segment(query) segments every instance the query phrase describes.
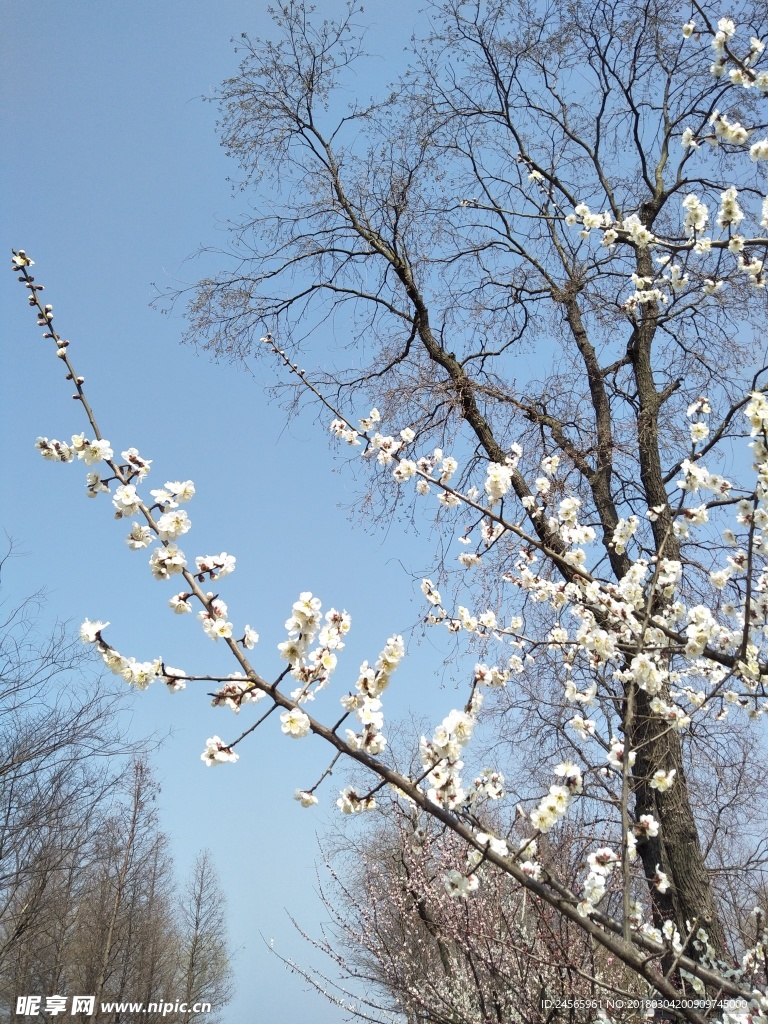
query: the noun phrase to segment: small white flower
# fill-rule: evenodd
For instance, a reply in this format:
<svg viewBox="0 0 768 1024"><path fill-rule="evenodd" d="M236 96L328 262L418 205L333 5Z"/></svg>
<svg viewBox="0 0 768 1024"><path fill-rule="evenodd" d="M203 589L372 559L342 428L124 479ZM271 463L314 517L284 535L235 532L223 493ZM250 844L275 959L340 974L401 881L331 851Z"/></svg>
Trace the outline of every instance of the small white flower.
<svg viewBox="0 0 768 1024"><path fill-rule="evenodd" d="M206 747L201 757L207 767L227 762L234 762L238 760L239 755L232 751L230 747L226 746L218 736L210 737L206 742Z"/></svg>
<svg viewBox="0 0 768 1024"><path fill-rule="evenodd" d="M664 792L670 789L674 783L676 773L676 769L672 769L668 772L661 769L655 772L649 783L650 788L654 788L660 792Z"/></svg>
<svg viewBox="0 0 768 1024"><path fill-rule="evenodd" d="M250 625L246 625L244 630L243 645L246 649L253 649L259 640L259 635Z"/></svg>
<svg viewBox="0 0 768 1024"><path fill-rule="evenodd" d="M300 802L301 806L305 808L318 804L318 798L313 794L306 791L299 790L297 789L294 794L294 799Z"/></svg>
<svg viewBox="0 0 768 1024"><path fill-rule="evenodd" d="M670 883L667 874L661 870L660 865L657 865L653 881L654 887L662 894L666 892L670 887Z"/></svg>
<svg viewBox="0 0 768 1024"><path fill-rule="evenodd" d="M294 738L301 738L307 735L310 731L310 719L304 712L297 708L282 712L280 716L282 732Z"/></svg>
<svg viewBox="0 0 768 1024"><path fill-rule="evenodd" d="M92 621L86 618L82 624L79 631L80 639L86 643L95 643L99 638L98 634L111 623L98 621Z"/></svg>
<svg viewBox="0 0 768 1024"><path fill-rule="evenodd" d="M175 614L184 614L192 612L192 607L189 603L188 599L191 595L187 593L181 593L173 596L168 602L169 606Z"/></svg>
<svg viewBox="0 0 768 1024"><path fill-rule="evenodd" d="M129 534L126 536L126 543L131 550L139 550L148 547L153 538L153 534L148 526L134 523Z"/></svg>

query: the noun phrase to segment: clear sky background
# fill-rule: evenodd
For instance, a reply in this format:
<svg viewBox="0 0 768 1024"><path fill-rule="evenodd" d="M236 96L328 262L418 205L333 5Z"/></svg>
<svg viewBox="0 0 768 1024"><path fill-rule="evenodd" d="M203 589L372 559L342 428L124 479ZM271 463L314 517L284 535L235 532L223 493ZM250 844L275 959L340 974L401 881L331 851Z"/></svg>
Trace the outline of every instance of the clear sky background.
<svg viewBox="0 0 768 1024"><path fill-rule="evenodd" d="M266 4L252 0L186 0L182 3L37 0L34 6L1 0L3 236L6 249L24 247L36 261L36 280L43 283L105 436L118 452L132 445L153 460L152 487L171 479L193 478L198 492L188 509L194 525L182 544L189 556L228 550L238 557L238 571L220 587L236 626L249 622L263 635L255 666L269 679L282 667L276 650L291 603L306 588L353 615L353 629L331 693L317 713L330 722L364 658L374 660L390 633L403 632L410 648L385 707L389 718L424 713L426 681L445 655L411 628L424 609L417 584L403 566L417 573L430 562L435 542L395 521L385 535L359 530L343 510L356 494L353 478L331 455L326 439L310 419L286 423L281 409L267 401L263 382L229 365L216 365L180 344L182 314L163 316L149 308L153 285L194 280L217 265L185 261L199 246L221 244L224 222L238 211L226 177L236 172L217 143L214 105L201 102L239 65L231 37L270 33ZM275 719L242 746L239 765L206 769L199 757L208 735L233 739L250 719L210 707L202 689L173 697L159 686L132 700L134 734L171 734L155 759L162 786L162 824L171 837L179 875L186 873L202 845L211 848L228 894L237 988L227 1021L332 1022L344 1017L269 954L260 935L305 964L317 959L294 933L285 910L314 932L324 915L315 892L316 837L335 816L334 802L343 777L323 789L323 807L304 811L292 799L294 788L312 785L328 760L319 743L284 738ZM2 582L11 600L46 587L50 619L111 619L108 640L121 651L143 660L159 656L189 671L232 671L225 652L205 638L195 619L172 616L165 603L177 588L151 580L145 552L131 553L123 542L127 525L113 521L109 499L86 500L83 464L45 464L32 445L39 434L66 439L88 425L11 272L2 275L2 526L20 551ZM426 23L410 0L375 0L360 20L368 25L368 49L376 55L360 82L361 96L369 95L403 69L407 39ZM448 690L436 719L464 700ZM317 17L334 14L337 0L317 0Z"/></svg>

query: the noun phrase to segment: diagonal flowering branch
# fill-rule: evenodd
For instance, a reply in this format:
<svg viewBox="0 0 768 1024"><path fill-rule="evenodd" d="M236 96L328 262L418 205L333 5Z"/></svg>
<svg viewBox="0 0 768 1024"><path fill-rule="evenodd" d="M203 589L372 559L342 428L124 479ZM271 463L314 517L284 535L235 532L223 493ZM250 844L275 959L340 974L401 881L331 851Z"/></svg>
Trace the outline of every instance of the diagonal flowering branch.
<svg viewBox="0 0 768 1024"><path fill-rule="evenodd" d="M630 876L638 840L657 833L659 824L649 815L631 823L626 807L636 752L615 736L600 740L594 723L575 715L570 724L583 741L598 738L608 756L601 777L619 781L619 794L611 796L621 815L621 854L607 847L592 851L582 898L559 880L552 867L535 860L537 838L551 830L585 788L581 769L567 761L555 769L558 780L528 818L534 834L523 837L515 853L482 822L481 804L504 796L503 777L489 769L466 788L461 780L462 758L477 722L485 687L502 687L524 664L515 654L507 667L477 665L465 709L452 711L420 747L423 774L408 778L380 759L386 745L380 699L405 653L402 638L391 636L374 666L363 663L353 692L341 699L344 715L329 728L304 709L328 683L352 620L333 608L322 617L319 599L302 593L286 623L289 638L277 646L289 666L271 683L254 668L247 654L259 639L250 625L236 640L225 602L202 584L221 580L235 569L235 557L226 553L196 558L194 573L176 543L192 526L181 506L195 495L192 481L169 481L145 503L138 491L151 466L134 448L125 450L119 463L97 424L66 343L55 329L52 305L43 305L24 250L13 253L14 269L29 292L29 300L75 387L94 438L74 434L71 444L40 437L36 447L50 461L106 464L111 474L88 473L87 494L111 493L117 517L144 520L132 525L127 543L138 551L157 539L149 564L156 580L180 576L186 588L168 602L175 614L191 612L194 598L205 633L226 647L240 668L236 676L189 675L157 661L140 663L119 654L102 636L108 623L86 620L81 629L82 640L95 645L108 667L142 690L155 679L178 691L190 679L223 683L212 701L238 712L244 704L267 698L270 707L232 743L211 737L202 756L208 766L238 759L234 747L279 709L282 732L295 739L314 733L335 751L330 765L313 787L295 794L304 807L317 802L315 791L343 754L378 778L367 795L347 786L336 803L345 814L374 808L376 792L387 784L414 807L448 827L468 848L467 866L447 873L445 887L461 899L477 888L476 867L487 861L579 926L659 993L673 1000L680 995L675 972L681 971L695 986L712 988L766 1010L765 998L743 981L746 973L723 968L706 953L706 934L682 941L674 926L660 930L645 924L630 900ZM659 557L652 567L640 557L619 584L602 582L586 569L583 545L594 539L594 530L578 522L578 499L564 497L543 534L557 539L555 548L503 515L503 499L511 487L520 453L514 445L506 461L488 465L483 502L476 488L464 493L450 485L459 463L438 449L417 461L403 456L416 437L407 427L396 437L379 433L380 416L374 408L357 429L335 411L332 433L353 446L366 442L363 452L391 471L398 486L414 479L422 496L435 487L445 510L462 506L480 515L486 548L508 534L521 544L520 559L508 582L560 614L567 608L580 624L573 637L560 625L552 631L546 645L560 649L571 673L581 657L593 672L614 665L614 674L655 699L654 713L669 720L668 730L682 729L690 718L666 702L672 673L664 665L680 654L690 661L690 674L709 681L710 691L693 701L695 714L719 694L729 677L738 678L746 692L733 698L753 700L755 714L764 714L766 660L751 638L751 613L745 616L743 627L725 632L704 607L686 609L675 599L681 564ZM421 587L432 610L428 621L476 636L511 641L529 658L536 646L517 620L504 627L489 610L476 617L466 608L449 617L435 586L427 579ZM757 514L768 494L765 487L741 499L738 508L749 535L748 554L731 569L751 577L755 569ZM756 391L745 408L756 436L759 474L768 461L768 401ZM686 515L685 496L706 485L720 494L728 489L692 459L683 470L678 518ZM623 916L618 922L598 908L616 871L623 877ZM547 516L546 475L525 506L532 520ZM623 551L631 544L638 523L621 520L612 543ZM648 784L662 793L674 786L675 770L660 766ZM555 582L532 568L540 554L558 566L566 581ZM588 707L595 700L597 685L583 691L565 689L567 698ZM670 884L660 866L651 884L662 893ZM304 376L268 335L266 340L294 373ZM354 712L362 729L338 731ZM704 514L692 509L686 519L698 526L706 521ZM288 695L279 688L289 675L299 685ZM698 1024L706 1018L687 1007L682 1016ZM687 953L691 942L705 951L694 958ZM694 442L707 436L701 426L690 434ZM754 628L762 628L766 609L762 606ZM634 711L626 704L625 734ZM550 460L543 472L552 475L558 467ZM470 569L476 560L466 557L461 563ZM746 612L754 610L747 590Z"/></svg>

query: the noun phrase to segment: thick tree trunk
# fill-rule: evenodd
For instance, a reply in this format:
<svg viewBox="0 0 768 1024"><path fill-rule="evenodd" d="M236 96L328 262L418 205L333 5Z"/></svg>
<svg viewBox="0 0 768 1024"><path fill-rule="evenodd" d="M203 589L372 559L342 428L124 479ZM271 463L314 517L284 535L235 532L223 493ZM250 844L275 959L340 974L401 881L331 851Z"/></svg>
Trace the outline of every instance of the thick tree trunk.
<svg viewBox="0 0 768 1024"><path fill-rule="evenodd" d="M668 875L671 885L666 895L650 886L656 919L672 918L684 938L695 922L707 930L711 943L720 956L727 957L724 932L718 916L688 791L679 733L651 711L649 694L637 689L635 718L628 724L628 740L637 757L632 773L636 815L651 813L660 825L659 836L637 843L647 878L653 878L657 865ZM665 397L656 387L651 358L658 310L652 302L646 308L629 346L639 403L638 442L640 473L647 505L661 510L652 525L657 557L678 560L680 556L679 542L674 535L659 451L658 416ZM658 769L676 772L674 785L664 793L652 788L648 783ZM637 256L638 275L650 277L654 272L649 250L639 249ZM666 703L670 700L668 684L659 695Z"/></svg>

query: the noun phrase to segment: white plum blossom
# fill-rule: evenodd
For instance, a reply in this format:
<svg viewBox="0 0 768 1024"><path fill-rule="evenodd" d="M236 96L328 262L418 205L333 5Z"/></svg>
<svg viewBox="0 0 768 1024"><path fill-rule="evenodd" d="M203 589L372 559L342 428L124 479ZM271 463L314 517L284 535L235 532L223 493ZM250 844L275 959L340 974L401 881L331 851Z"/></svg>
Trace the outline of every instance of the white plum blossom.
<svg viewBox="0 0 768 1024"><path fill-rule="evenodd" d="M460 898L465 898L478 889L479 883L477 878L473 873L466 877L459 871L452 869L444 875L444 884L447 892L452 896Z"/></svg>
<svg viewBox="0 0 768 1024"><path fill-rule="evenodd" d="M644 814L639 817L637 822L633 826L636 836L641 837L656 837L659 833L659 822L650 814Z"/></svg>
<svg viewBox="0 0 768 1024"><path fill-rule="evenodd" d="M202 621L203 628L206 634L212 639L216 641L220 639L230 639L233 634L233 626L231 622L222 617L217 617L206 614Z"/></svg>
<svg viewBox="0 0 768 1024"><path fill-rule="evenodd" d="M183 481L166 481L165 485L165 490L172 495L175 502L180 504L185 503L191 500L195 493L195 486L192 480L187 480Z"/></svg>
<svg viewBox="0 0 768 1024"><path fill-rule="evenodd" d="M117 518L126 517L131 517L139 514L141 507L141 500L134 485L119 485L115 490L112 502L116 511L115 513Z"/></svg>
<svg viewBox="0 0 768 1024"><path fill-rule="evenodd" d="M454 458L449 456L443 458L441 463L439 480L441 484L447 484L458 469L458 461Z"/></svg>
<svg viewBox="0 0 768 1024"><path fill-rule="evenodd" d="M213 694L211 706L216 707L226 707L238 714L243 704L257 703L265 697L264 691L251 684L241 673L233 673L228 676L226 683Z"/></svg>
<svg viewBox="0 0 768 1024"><path fill-rule="evenodd" d="M184 614L193 612L192 606L189 602L189 597L192 596L188 593L180 593L170 598L168 603L170 607L175 614Z"/></svg>
<svg viewBox="0 0 768 1024"><path fill-rule="evenodd" d="M162 662L160 658L152 662L140 662L133 658L125 659L121 673L126 682L141 690L145 690L149 684L162 676Z"/></svg>
<svg viewBox="0 0 768 1024"><path fill-rule="evenodd" d="M236 561L236 557L225 552L223 552L218 555L197 556L195 560L196 570L195 575L202 578L207 576L211 580L219 580L235 571Z"/></svg>
<svg viewBox="0 0 768 1024"><path fill-rule="evenodd" d="M684 227L686 234L690 237L699 234L705 230L709 214L708 209L704 203L699 200L697 196L690 194L684 199L682 204L686 212Z"/></svg>
<svg viewBox="0 0 768 1024"><path fill-rule="evenodd" d="M249 650L253 649L259 640L259 634L250 625L246 625L244 629L244 634L242 642L244 648Z"/></svg>
<svg viewBox="0 0 768 1024"><path fill-rule="evenodd" d="M186 533L191 527L191 523L185 510L173 509L160 516L157 522L157 526L159 534L162 540L174 540Z"/></svg>
<svg viewBox="0 0 768 1024"><path fill-rule="evenodd" d="M294 794L294 799L300 803L303 808L307 808L317 804L319 799L314 794L307 791L299 790L297 789Z"/></svg>
<svg viewBox="0 0 768 1024"><path fill-rule="evenodd" d="M373 797L361 797L352 786L347 786L340 794L337 804L341 812L348 815L374 809L377 803Z"/></svg>
<svg viewBox="0 0 768 1024"><path fill-rule="evenodd" d="M54 461L67 463L74 459L75 452L70 446L63 442L60 442L54 439L49 441L48 437L38 437L35 443L35 447L41 454L43 458L49 461Z"/></svg>
<svg viewBox="0 0 768 1024"><path fill-rule="evenodd" d="M418 471L416 463L408 459L401 459L391 474L399 483L403 483L415 476Z"/></svg>
<svg viewBox="0 0 768 1024"><path fill-rule="evenodd" d="M609 764L616 770L621 771L623 767L625 758L625 746L623 741L616 738L612 738L610 748L606 758ZM637 756L635 751L629 751L628 764L630 769L634 766Z"/></svg>
<svg viewBox="0 0 768 1024"><path fill-rule="evenodd" d="M576 732L582 740L586 740L595 733L596 727L594 721L586 719L578 715L572 717L568 723Z"/></svg>
<svg viewBox="0 0 768 1024"><path fill-rule="evenodd" d="M359 446L361 443L358 431L351 427L344 421L336 418L330 425L331 432L338 438L344 441L351 446Z"/></svg>
<svg viewBox="0 0 768 1024"><path fill-rule="evenodd" d="M183 691L186 687L186 675L182 670L174 668L170 666L165 666L164 670L164 674L160 677L166 685L169 692L176 693Z"/></svg>
<svg viewBox="0 0 768 1024"><path fill-rule="evenodd" d="M82 641L86 643L94 643L100 638L99 633L111 623L98 620L92 621L86 618L80 627L79 634Z"/></svg>
<svg viewBox="0 0 768 1024"><path fill-rule="evenodd" d="M513 469L509 466L497 463L490 463L487 469L485 488L485 492L493 503L504 497L511 487Z"/></svg>
<svg viewBox="0 0 768 1024"><path fill-rule="evenodd" d="M660 792L664 792L670 789L674 784L676 773L676 769L672 769L668 771L659 768L652 776L649 783L650 788L656 789Z"/></svg>
<svg viewBox="0 0 768 1024"><path fill-rule="evenodd" d="M375 425L380 422L381 418L380 411L376 408L372 408L367 417L361 418L359 422L361 431L367 431L373 429Z"/></svg>
<svg viewBox="0 0 768 1024"><path fill-rule="evenodd" d="M89 498L94 498L100 493L109 493L110 491L108 484L104 482L100 474L94 471L87 474L86 481L86 493Z"/></svg>
<svg viewBox="0 0 768 1024"><path fill-rule="evenodd" d="M450 492L444 491L438 496L438 500L444 507L449 508L461 506L461 500L459 496Z"/></svg>
<svg viewBox="0 0 768 1024"><path fill-rule="evenodd" d="M723 142L735 145L744 145L747 141L750 132L742 125L738 122L730 122L726 116L718 111L716 111L710 118L710 122L713 126L716 138Z"/></svg>
<svg viewBox="0 0 768 1024"><path fill-rule="evenodd" d="M612 542L615 549L618 554L622 554L625 552L627 543L634 534L638 526L639 520L636 515L631 515L628 520L620 519L615 527Z"/></svg>
<svg viewBox="0 0 768 1024"><path fill-rule="evenodd" d="M137 479L141 483L149 473L152 462L152 460L143 459L136 448L129 448L121 453L121 459L131 472L132 477Z"/></svg>
<svg viewBox="0 0 768 1024"><path fill-rule="evenodd" d="M718 22L718 30L711 40L711 45L716 54L724 54L726 45L734 35L736 30L734 22L729 18L721 18Z"/></svg>
<svg viewBox="0 0 768 1024"><path fill-rule="evenodd" d="M696 376L675 384L688 419L668 428L676 446L664 488L645 515L639 492L617 475L618 510L609 527L611 559L589 548L605 520L592 497L584 509L569 483L594 456L591 432L564 454L541 455L558 441L550 421L531 425L538 444L522 463L522 448L513 443L474 473L473 487L454 482L460 463L441 449L407 459L416 434L410 427L384 435L377 407L359 420L359 431L339 417L330 426L335 437L363 448L372 470L402 485L413 478L419 495L435 489L442 508L465 508L460 542L474 546L479 525L484 564L500 566L498 585L516 589L519 617L510 618L503 597L494 611L496 578L480 597L447 612L440 591L429 578L420 583L434 623L482 651L467 682L469 692L419 744L420 767L414 773L411 808L418 815L428 803L445 824L451 811L473 830L464 868L442 874L446 891L462 899L476 890L491 858L508 857L521 838L496 839L482 819L485 802L505 797L505 777L491 767L462 776L482 705L513 685L532 663L543 673L555 668L562 698L583 710L596 707L594 720L577 713L565 722L572 758L554 766L555 781L526 817L524 829L548 834L581 796L605 802L605 839L617 847L585 845L588 870L577 911L593 916L613 877L663 826L652 814L609 817L636 766L638 737L628 725L622 739L612 734L622 720L622 692L640 698L644 714L674 743L696 715L724 718L730 708L756 716L768 712L763 693L768 625L768 397L757 387L740 406L750 427L756 482L730 496L731 483L705 466L700 446L723 435L722 392L696 398ZM224 639L246 672L224 678L211 703L238 713L243 705L272 697L285 735L300 739L312 732L311 718L300 708L329 682L352 624L347 611L322 611L320 599L302 591L285 624L287 639L276 645L296 686L289 709L283 691L262 683L244 659L260 638L249 624L238 637L219 593L202 596L197 582L221 580L235 569L236 559L227 553L196 557L193 573L174 542L190 530L189 516L179 507L196 493L192 481L166 481L147 508L136 490L151 466L135 449L127 449L106 483L98 472L87 473L87 494L110 493L116 518L143 516L160 537L148 563L157 580L184 573L187 587L167 602L175 614L191 613L193 595L202 598L201 627L214 640ZM586 240L602 231L601 263L619 268L625 256L638 264L630 277L635 292L622 308L633 325L680 311L713 310L726 300L732 274L755 289L764 287L765 238L757 240L751 227L763 194L745 183L741 200L735 186L723 189L716 216L698 195L685 195L681 210L657 219L669 236L654 235L645 208L627 215L593 211L583 202L564 218ZM334 745L368 765L387 750L382 697L406 652L401 635L392 635L374 663L362 662L353 690L339 697L345 715L334 729ZM161 658L144 662L120 654L100 636L109 623L86 619L79 630L82 641L95 645L107 668L141 690L160 679L173 690L184 688L185 673L166 667ZM689 168L706 159L706 143L747 148L752 129L715 110L706 127L684 128L675 161ZM733 83L768 90L749 69L765 48L753 37L748 56L729 72L734 22L722 17L712 40L723 92ZM40 437L35 446L48 461L112 462L110 442L77 434L68 444ZM690 585L688 540L696 529L702 551L715 544L725 515L735 518L721 536L728 547L719 562L705 554ZM513 855L526 877L551 883L550 866L537 863L535 835ZM335 802L344 815L375 808L375 799L347 786ZM662 795L675 784L679 767L646 772L639 782ZM209 766L238 759L231 747L214 735L200 758ZM134 523L126 541L133 550L149 547L154 530ZM768 138L749 147L752 162L768 161ZM316 785L294 793L303 808L317 804ZM649 883L663 894L672 884L659 865ZM481 563L481 555L468 549L456 557L466 569ZM760 227L768 230L768 196L762 201ZM611 575L613 555L624 556L622 572ZM711 444L714 469L728 462ZM630 430L622 438L622 459L633 443ZM673 921L658 933L676 942ZM586 260L588 246L574 239L575 250ZM707 576L717 595L706 603ZM692 20L682 28L685 39L693 35ZM709 182L703 170L686 179ZM661 820L666 800L658 798L656 812ZM65 344L56 341L60 358L68 357ZM543 180L540 172L529 169L529 181ZM651 765L668 760L654 751ZM349 715L357 724L342 732Z"/></svg>
<svg viewBox="0 0 768 1024"><path fill-rule="evenodd" d="M200 758L208 767L227 762L234 762L238 760L239 755L233 751L217 736L209 738L206 742L206 747Z"/></svg>
<svg viewBox="0 0 768 1024"><path fill-rule="evenodd" d="M280 716L281 728L283 733L294 738L304 738L310 731L310 720L308 716L298 708L295 708L282 712Z"/></svg>
<svg viewBox="0 0 768 1024"><path fill-rule="evenodd" d="M654 887L662 894L666 892L670 887L670 882L666 873L662 871L659 865L657 865L653 881Z"/></svg>
<svg viewBox="0 0 768 1024"><path fill-rule="evenodd" d="M555 769L554 774L563 779L565 784L572 794L581 794L583 790L583 780L581 772L578 766L571 762L565 762L558 765Z"/></svg>
<svg viewBox="0 0 768 1024"><path fill-rule="evenodd" d="M153 534L148 526L134 523L129 533L126 538L126 543L131 550L140 550L149 546L153 539Z"/></svg>
<svg viewBox="0 0 768 1024"><path fill-rule="evenodd" d="M172 543L165 546L156 548L152 553L149 563L154 579L164 580L181 573L186 566L186 559L183 553Z"/></svg>
<svg viewBox="0 0 768 1024"><path fill-rule="evenodd" d="M633 243L640 249L647 248L655 239L654 234L642 224L637 214L633 214L623 220L621 224L621 229L626 232Z"/></svg>
<svg viewBox="0 0 768 1024"><path fill-rule="evenodd" d="M113 450L108 441L104 439L96 439L92 441L86 441L82 435L74 435L72 439L72 446L76 453L78 459L82 460L85 464L89 466L101 461L110 461L113 457Z"/></svg>
<svg viewBox="0 0 768 1024"><path fill-rule="evenodd" d="M744 213L738 202L738 193L736 189L732 187L725 190L721 195L721 203L717 217L717 223L720 228L728 228L736 229L744 218Z"/></svg>
<svg viewBox="0 0 768 1024"><path fill-rule="evenodd" d="M506 857L509 853L507 842L492 835L481 832L477 832L475 837L477 841L481 846L486 847L500 857Z"/></svg>
<svg viewBox="0 0 768 1024"><path fill-rule="evenodd" d="M481 561L480 555L472 552L463 552L457 556L457 559L464 568L470 568L479 565Z"/></svg>

